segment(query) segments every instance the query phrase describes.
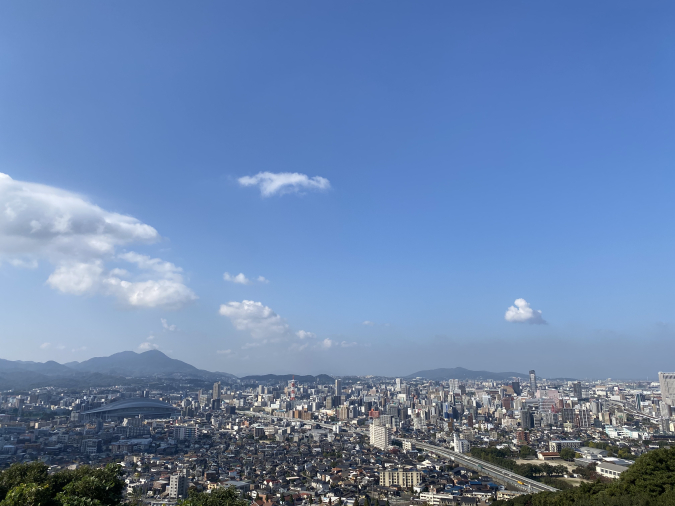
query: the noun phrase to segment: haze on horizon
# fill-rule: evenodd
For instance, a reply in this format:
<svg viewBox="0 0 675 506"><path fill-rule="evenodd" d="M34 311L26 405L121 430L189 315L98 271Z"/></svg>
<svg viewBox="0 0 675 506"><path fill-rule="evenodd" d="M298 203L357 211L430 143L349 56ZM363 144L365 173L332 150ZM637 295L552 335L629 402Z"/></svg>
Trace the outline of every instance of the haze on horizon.
<svg viewBox="0 0 675 506"><path fill-rule="evenodd" d="M156 349L203 369L241 375L266 373L407 375L419 370L445 367L537 373L544 377L655 378L659 370L675 370L675 200L674 34L672 2L568 2L564 4L356 3L145 2L137 4L6 2L0 8L0 305L0 359L67 362L124 351Z"/></svg>

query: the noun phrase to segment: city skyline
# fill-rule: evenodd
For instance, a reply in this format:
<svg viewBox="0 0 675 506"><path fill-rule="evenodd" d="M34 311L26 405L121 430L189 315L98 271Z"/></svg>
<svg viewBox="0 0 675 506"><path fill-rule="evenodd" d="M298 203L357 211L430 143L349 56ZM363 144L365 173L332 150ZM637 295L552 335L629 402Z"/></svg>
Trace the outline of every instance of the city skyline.
<svg viewBox="0 0 675 506"><path fill-rule="evenodd" d="M200 368L243 376L251 373L403 376L426 368L461 367L473 370L536 372L543 377L658 379L658 371L674 371L675 202L670 195L675 184L672 107L675 72L667 63L675 48L675 36L667 23L675 7L662 1L646 6L600 2L584 6L584 16L566 6L494 5L488 10L473 5L388 6L386 14L375 5L327 5L217 5L199 11L177 3L146 3L129 12L112 5L56 5L4 4L0 21L0 60L5 76L0 89L0 287L2 359L69 362L121 352L155 349Z"/></svg>

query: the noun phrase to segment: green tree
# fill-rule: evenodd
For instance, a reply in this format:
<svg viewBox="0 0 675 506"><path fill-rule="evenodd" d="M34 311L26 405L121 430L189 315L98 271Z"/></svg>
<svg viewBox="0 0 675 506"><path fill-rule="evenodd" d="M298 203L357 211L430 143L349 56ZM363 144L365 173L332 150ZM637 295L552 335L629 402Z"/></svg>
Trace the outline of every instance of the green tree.
<svg viewBox="0 0 675 506"><path fill-rule="evenodd" d="M524 459L534 454L535 452L528 445L524 445L520 447L520 459Z"/></svg>
<svg viewBox="0 0 675 506"><path fill-rule="evenodd" d="M38 462L14 465L0 473L0 506L18 506L22 505L39 506L117 506L121 504L122 494L125 484L121 476L121 467L117 465L110 465L102 469L95 469L85 466L73 471L67 470L48 475L47 466Z"/></svg>
<svg viewBox="0 0 675 506"><path fill-rule="evenodd" d="M576 453L573 449L565 447L565 448L560 449L562 450L558 453L560 454L560 458L567 461L573 461L575 457Z"/></svg>
<svg viewBox="0 0 675 506"><path fill-rule="evenodd" d="M238 494L235 488L231 487L229 488L220 488L212 490L209 494L199 492L191 490L187 499L183 500L178 503L179 506L248 506L248 501L241 499Z"/></svg>
<svg viewBox="0 0 675 506"><path fill-rule="evenodd" d="M36 483L23 483L12 487L0 504L2 506L45 506L50 504L51 495L48 484L41 485Z"/></svg>

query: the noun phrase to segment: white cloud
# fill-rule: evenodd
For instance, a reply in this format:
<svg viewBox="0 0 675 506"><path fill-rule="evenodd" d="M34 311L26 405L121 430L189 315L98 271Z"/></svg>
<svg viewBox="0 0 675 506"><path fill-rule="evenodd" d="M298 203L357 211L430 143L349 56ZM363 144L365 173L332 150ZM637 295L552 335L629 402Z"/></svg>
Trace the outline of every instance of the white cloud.
<svg viewBox="0 0 675 506"><path fill-rule="evenodd" d="M368 326L374 326L375 324L374 322L366 320L367 321L362 322L363 325Z"/></svg>
<svg viewBox="0 0 675 506"><path fill-rule="evenodd" d="M326 338L319 344L319 348L328 349L340 347L345 348L358 346L358 342L337 341L329 339L331 338Z"/></svg>
<svg viewBox="0 0 675 506"><path fill-rule="evenodd" d="M302 340L307 339L312 339L316 338L316 334L314 333L302 330L300 330L296 332L296 336L300 339Z"/></svg>
<svg viewBox="0 0 675 506"><path fill-rule="evenodd" d="M85 346L81 346L83 347L73 348L71 351L74 353L82 351L84 351L88 348Z"/></svg>
<svg viewBox="0 0 675 506"><path fill-rule="evenodd" d="M245 300L241 302L230 302L220 305L219 314L228 317L236 329L246 331L255 339L261 339L271 337L280 337L288 334L290 330L288 325L285 320L271 309L259 302Z"/></svg>
<svg viewBox="0 0 675 506"><path fill-rule="evenodd" d="M177 326L174 324L168 324L167 320L163 318L161 318L161 322L163 329L167 331L172 332L177 330Z"/></svg>
<svg viewBox="0 0 675 506"><path fill-rule="evenodd" d="M125 304L137 307L178 307L198 298L184 283L180 268L169 262L132 252L116 255L116 247L134 243L149 244L160 240L158 232L152 227L132 217L107 211L89 202L80 195L45 185L16 181L4 174L0 174L0 260L21 267L36 267L39 260L46 260L56 267L46 282L49 286L64 293L79 295L99 293L116 297ZM134 280L123 279L133 277L127 270L117 268L107 270L106 262L122 260L136 265L138 272Z"/></svg>
<svg viewBox="0 0 675 506"><path fill-rule="evenodd" d="M230 275L228 272L224 272L223 279L230 282L247 285L251 283L251 281L242 273L240 273L235 276Z"/></svg>
<svg viewBox="0 0 675 506"><path fill-rule="evenodd" d="M542 312L539 310L535 310L531 308L529 303L523 298L515 299L514 305L508 308L505 314L505 320L508 322L538 324L544 324L548 323L542 318Z"/></svg>
<svg viewBox="0 0 675 506"><path fill-rule="evenodd" d="M238 179L239 184L243 186L259 186L262 197L268 197L277 194L282 195L282 194L299 192L303 190L326 190L330 188L330 183L328 179L319 176L309 177L307 175L299 173L281 173L261 172L253 176L245 176Z"/></svg>
<svg viewBox="0 0 675 506"><path fill-rule="evenodd" d="M227 349L223 350L217 350L216 352L217 354L226 355L230 355L234 352L230 349Z"/></svg>
<svg viewBox="0 0 675 506"><path fill-rule="evenodd" d="M46 342L40 345L41 350L42 349L47 349L51 347L51 343L47 342Z"/></svg>
<svg viewBox="0 0 675 506"><path fill-rule="evenodd" d="M227 272L223 273L223 279L226 281L239 284L246 285L252 284L252 280L246 277L244 273L240 273L234 276ZM265 284L269 283L269 280L262 276L257 276L256 281L260 283Z"/></svg>
<svg viewBox="0 0 675 506"><path fill-rule="evenodd" d="M146 351L160 348L157 344L149 342L145 342L141 343L138 348L141 351Z"/></svg>

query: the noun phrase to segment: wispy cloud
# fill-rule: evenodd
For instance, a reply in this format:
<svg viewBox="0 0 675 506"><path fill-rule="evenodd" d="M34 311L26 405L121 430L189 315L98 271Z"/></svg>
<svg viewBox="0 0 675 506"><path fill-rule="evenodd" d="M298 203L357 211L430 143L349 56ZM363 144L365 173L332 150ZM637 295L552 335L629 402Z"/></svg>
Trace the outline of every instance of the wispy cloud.
<svg viewBox="0 0 675 506"><path fill-rule="evenodd" d="M174 324L169 324L167 320L163 318L162 317L161 322L162 326L164 330L169 332L173 332L178 330L176 325Z"/></svg>
<svg viewBox="0 0 675 506"><path fill-rule="evenodd" d="M245 176L238 179L239 184L243 186L258 186L263 197L269 197L275 195L281 195L291 193L296 193L308 190L322 191L330 188L330 184L329 180L323 177L319 176L310 177L305 174L299 173L283 173L261 172L253 176Z"/></svg>

